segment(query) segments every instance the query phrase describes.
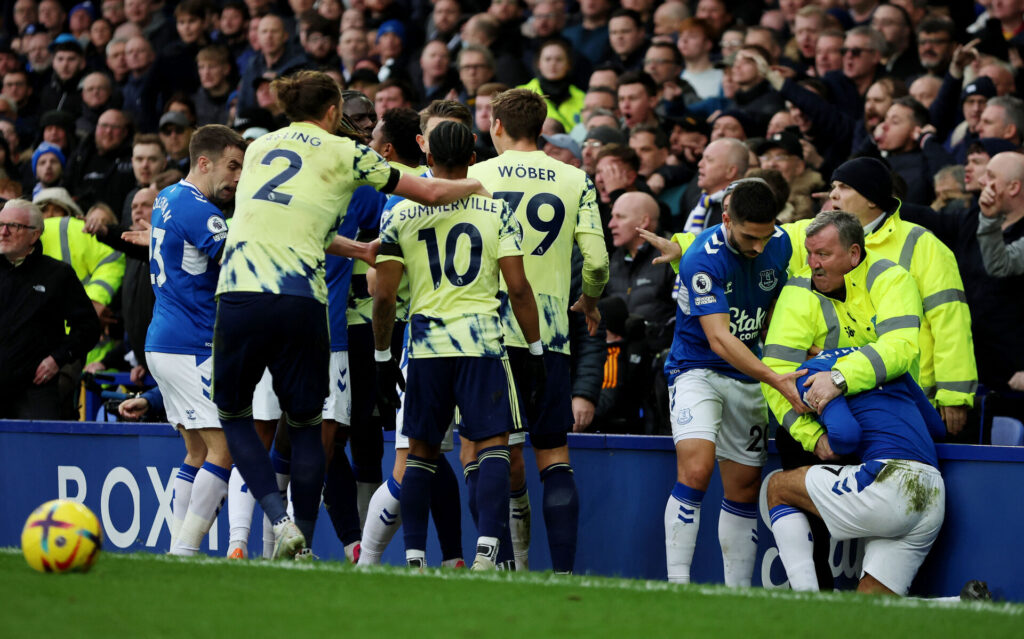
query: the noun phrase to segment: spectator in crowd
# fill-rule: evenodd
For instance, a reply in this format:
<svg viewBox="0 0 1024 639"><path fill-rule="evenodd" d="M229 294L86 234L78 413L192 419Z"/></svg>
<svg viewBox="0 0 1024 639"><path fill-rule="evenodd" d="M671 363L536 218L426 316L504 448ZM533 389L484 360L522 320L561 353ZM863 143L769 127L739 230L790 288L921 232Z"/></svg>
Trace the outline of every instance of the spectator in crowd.
<svg viewBox="0 0 1024 639"><path fill-rule="evenodd" d="M127 193L133 187L128 160L130 156L129 125L125 115L119 110L111 109L101 114L94 134L88 137L79 145L67 166L65 184L69 191L75 193L78 202L88 210L97 201L102 201L115 210L121 206Z"/></svg>
<svg viewBox="0 0 1024 639"><path fill-rule="evenodd" d="M572 44L572 49L578 51L593 65L597 65L610 59L612 54L609 38L609 18L615 5L609 0L582 0L579 4L579 16L575 17L572 24L564 29L562 35Z"/></svg>
<svg viewBox="0 0 1024 639"><path fill-rule="evenodd" d="M737 85L735 98L736 105L746 113L766 125L771 116L784 107L784 101L773 89L761 70L765 65L760 62L768 60L767 52L758 45L746 45L738 51L732 70L732 79Z"/></svg>
<svg viewBox="0 0 1024 639"><path fill-rule="evenodd" d="M836 29L825 29L820 34L815 45L815 55L812 75L818 78L824 78L828 72L841 71L843 66L843 57L842 50L845 37L843 31Z"/></svg>
<svg viewBox="0 0 1024 639"><path fill-rule="evenodd" d="M923 74L913 81L908 89L909 95L922 104L927 110L931 105L937 96L942 84L941 78L927 74Z"/></svg>
<svg viewBox="0 0 1024 639"><path fill-rule="evenodd" d="M692 18L685 21L682 25L677 45L683 59L685 68L681 77L693 88L701 99L715 98L721 94L723 71L712 65L710 54L715 42L714 28L707 22L698 18Z"/></svg>
<svg viewBox="0 0 1024 639"><path fill-rule="evenodd" d="M37 148L32 157L32 171L35 178L35 185L32 189L33 196L41 190L59 185L62 179L67 160L59 146L44 141Z"/></svg>
<svg viewBox="0 0 1024 639"><path fill-rule="evenodd" d="M680 164L685 165L693 171L697 171L697 165L710 139L710 127L704 122L690 115L679 118L668 118L667 123L667 129L669 133L670 152Z"/></svg>
<svg viewBox="0 0 1024 639"><path fill-rule="evenodd" d="M39 91L39 109L45 111L60 109L75 113L81 109L81 100L78 86L85 68L85 62L82 47L71 34L60 34L51 46L53 54L52 69L49 80Z"/></svg>
<svg viewBox="0 0 1024 639"><path fill-rule="evenodd" d="M939 209L944 212L959 212L977 204L977 200L983 188L982 181L984 177L989 160L997 154L1017 150L1017 147L1008 141L994 138L982 138L970 145L967 152L967 162L963 165L964 173L964 190L972 199L963 206L958 206L956 202Z"/></svg>
<svg viewBox="0 0 1024 639"><path fill-rule="evenodd" d="M871 16L871 27L883 35L886 45L884 60L884 66L887 73L907 82L911 78L925 72L917 56L913 40L913 26L907 13L903 8L892 4L884 4L878 6Z"/></svg>
<svg viewBox="0 0 1024 639"><path fill-rule="evenodd" d="M646 37L641 17L637 12L627 8L622 8L614 11L611 15L608 22L609 44L614 54L612 60L623 71L634 71L642 68Z"/></svg>
<svg viewBox="0 0 1024 639"><path fill-rule="evenodd" d="M764 128L763 124L758 123L755 119L744 110L736 108L732 108L721 112L715 117L711 124L711 134L710 139L713 141L724 138L731 138L744 141L752 137L756 137Z"/></svg>
<svg viewBox="0 0 1024 639"><path fill-rule="evenodd" d="M413 89L407 82L398 79L390 78L380 83L373 99L378 121L387 110L394 108L412 108L416 99Z"/></svg>
<svg viewBox="0 0 1024 639"><path fill-rule="evenodd" d="M1018 153L1000 153L989 161L984 178L985 186L979 199L980 217L977 233L978 242L986 270L993 278L1024 275L1024 240L1018 239L1011 243L1006 243L1001 236L1003 232L1024 218L1024 157ZM1015 390L1024 390L1024 372L1017 372L1008 384Z"/></svg>
<svg viewBox="0 0 1024 639"><path fill-rule="evenodd" d="M187 173L189 168L189 143L195 128L184 114L178 111L168 111L162 115L159 121L159 136L167 153L167 162L169 166Z"/></svg>
<svg viewBox="0 0 1024 639"><path fill-rule="evenodd" d="M151 132L156 128L155 115L157 95L157 79L152 72L155 59L154 49L148 40L141 36L134 36L125 43L125 62L129 73L122 89L124 112L132 118L138 128L143 131Z"/></svg>
<svg viewBox="0 0 1024 639"><path fill-rule="evenodd" d="M634 151L627 146L615 144L608 144L599 151L596 160L596 170L594 181L598 196L598 201L603 211L607 210L609 214L601 216L603 221L610 216L611 207L617 198L624 193L638 190L643 181L639 176L639 159Z"/></svg>
<svg viewBox="0 0 1024 639"><path fill-rule="evenodd" d="M0 213L0 320L5 329L0 336L0 359L6 363L0 374L0 417L7 419L60 419L69 416L61 400L61 368L70 363L82 360L96 342L100 331L99 322L82 285L69 265L44 255L39 241L44 223L41 211L28 200L15 199L7 201Z"/></svg>
<svg viewBox="0 0 1024 639"><path fill-rule="evenodd" d="M819 6L811 4L800 8L794 16L793 37L785 49L785 55L795 62L802 69L813 72L816 55L816 47L819 37L825 28L825 12Z"/></svg>
<svg viewBox="0 0 1024 639"><path fill-rule="evenodd" d="M610 126L596 126L588 130L581 150L584 171L593 179L596 175L598 154L606 145L615 144L622 146L628 144L628 138L619 128Z"/></svg>
<svg viewBox="0 0 1024 639"><path fill-rule="evenodd" d="M565 27L567 17L563 3L556 1L542 1L534 5L530 18L522 27L523 37L521 62L528 67L532 65L541 45L552 37L558 37ZM586 76L580 79L579 75L590 72L591 63L576 50L573 54L574 82L578 84L584 83Z"/></svg>
<svg viewBox="0 0 1024 639"><path fill-rule="evenodd" d="M557 134L553 135L541 135L542 149L546 155L580 169L582 162L582 156L580 147L572 137L567 134Z"/></svg>
<svg viewBox="0 0 1024 639"><path fill-rule="evenodd" d="M450 67L450 55L445 43L439 40L434 40L427 43L419 56L419 73L411 74L414 88L418 91L419 98L414 105L418 108L423 108L435 99L442 99L456 91L459 84L457 73Z"/></svg>
<svg viewBox="0 0 1024 639"><path fill-rule="evenodd" d="M928 74L941 78L945 76L952 58L954 49L956 45L954 25L950 21L940 18L929 18L920 22L917 28L917 48L918 56L921 66Z"/></svg>
<svg viewBox="0 0 1024 639"><path fill-rule="evenodd" d="M248 35L250 20L250 15L245 3L240 0L228 0L222 4L217 22L217 29L210 35L213 42L227 47L231 57L237 68L244 68L243 56L247 59L249 46Z"/></svg>
<svg viewBox="0 0 1024 639"><path fill-rule="evenodd" d="M474 121L473 130L476 137L475 150L478 162L495 157L497 154L490 137L490 129L492 112L491 103L493 96L507 89L507 86L499 83L490 82L478 87L473 111Z"/></svg>
<svg viewBox="0 0 1024 639"><path fill-rule="evenodd" d="M780 212L780 222L787 222L812 217L817 212L811 200L812 194L823 191L825 187L824 181L820 173L807 167L799 135L787 129L770 137L757 147L756 152L759 157L761 169L777 170L788 185L789 195L785 201L792 207L785 216Z"/></svg>
<svg viewBox="0 0 1024 639"><path fill-rule="evenodd" d="M936 198L931 205L932 209L938 211L948 207L958 209L969 207L973 202L973 196L965 190L965 171L962 165L950 165L943 168L936 173L934 179L934 187Z"/></svg>
<svg viewBox="0 0 1024 639"><path fill-rule="evenodd" d="M105 65L118 89L122 89L129 78L129 69L127 63L126 53L127 39L123 38L114 37L107 44L104 50L105 56Z"/></svg>
<svg viewBox="0 0 1024 639"><path fill-rule="evenodd" d="M229 82L231 71L230 51L222 45L210 45L199 50L195 57L200 87L191 96L196 109L196 127L208 124L225 124L228 118L229 98L232 88Z"/></svg>
<svg viewBox="0 0 1024 639"><path fill-rule="evenodd" d="M988 101L978 123L978 138L999 138L1020 146L1024 132L1024 101L1014 96L998 96Z"/></svg>
<svg viewBox="0 0 1024 639"><path fill-rule="evenodd" d="M90 133L94 131L100 115L106 110L114 106L113 86L109 76L105 73L97 71L88 74L81 81L81 113L75 122L75 129L77 137L84 139Z"/></svg>
<svg viewBox="0 0 1024 639"><path fill-rule="evenodd" d="M339 59L336 51L338 38L337 23L333 23L319 14L313 14L308 19L308 27L303 47L311 65L322 68L338 69Z"/></svg>
<svg viewBox="0 0 1024 639"><path fill-rule="evenodd" d="M296 49L290 44L283 20L278 16L269 14L260 18L258 30L259 53L251 59L248 66L243 71L239 85L238 110L243 110L257 105L253 82L269 71L279 75L285 75L287 71L292 71L308 65L307 55L300 49Z"/></svg>
<svg viewBox="0 0 1024 639"><path fill-rule="evenodd" d="M999 395L1000 391L1022 388L1024 365L1024 337L1017 328L1024 319L1024 298L1019 294L1024 282L1020 276L994 277L986 270L978 235L981 221L985 219L977 207L958 212L936 212L926 207L901 207L902 219L924 226L953 251L958 265L971 317L974 350L977 363L978 381L998 393L987 400L986 413L1024 417L1024 407ZM993 191L1001 191L996 199L1008 203L988 208L1013 210L1005 216L1016 221L1008 225L998 224L1003 233L996 235L1005 244L1011 244L1024 237L1024 225L1019 221L1023 210L1013 182L1021 169L1021 155L1016 153L1000 153L991 159L980 181L984 190L993 180Z"/></svg>
<svg viewBox="0 0 1024 639"><path fill-rule="evenodd" d="M457 61L457 69L461 86L461 90L458 97L460 101L470 106L472 111L475 106L475 98L480 87L492 81L495 76L495 63L493 54L488 49L475 45L468 45L458 50Z"/></svg>
<svg viewBox="0 0 1024 639"><path fill-rule="evenodd" d="M17 68L3 75L2 95L13 101L17 112L16 116L10 119L15 123L20 134L31 138L35 133L38 123L40 111L32 83L32 79L29 73L23 69Z"/></svg>
<svg viewBox="0 0 1024 639"><path fill-rule="evenodd" d="M606 356L603 381L592 424L588 431L610 433L642 433L644 400L650 394L653 378L651 373L652 357L647 348L645 337L645 324L643 318L629 315L625 300L619 297L609 296L601 300L599 306L606 329Z"/></svg>
<svg viewBox="0 0 1024 639"><path fill-rule="evenodd" d="M641 124L650 124L657 125L659 121L655 109L658 103L657 86L652 78L644 71L633 71L622 74L618 88L618 107L622 117L623 126L628 129Z"/></svg>
<svg viewBox="0 0 1024 639"><path fill-rule="evenodd" d="M698 173L684 194L682 211L688 211L683 230L697 234L710 227L720 223L722 219L722 202L727 185L745 174L749 163L749 151L739 140L732 138L722 138L712 142L706 148L698 165Z"/></svg>
<svg viewBox="0 0 1024 639"><path fill-rule="evenodd" d="M882 125L875 131L877 148L886 153L886 161L907 185L905 200L928 206L935 197L932 185L933 176L943 167L953 163L953 159L934 136L924 135L924 129L928 124L928 111L910 96L897 99L889 109Z"/></svg>
<svg viewBox="0 0 1024 639"><path fill-rule="evenodd" d="M366 33L362 29L354 28L342 30L338 43L337 52L339 56L341 72L346 82L350 81L357 63L368 56L369 50Z"/></svg>
<svg viewBox="0 0 1024 639"><path fill-rule="evenodd" d="M885 40L880 33L869 27L854 27L846 33L842 51L843 56L842 71L827 73L822 77L831 90L833 103L852 117L857 117L863 108L865 95L872 84L885 73L880 63L885 46Z"/></svg>
<svg viewBox="0 0 1024 639"><path fill-rule="evenodd" d="M610 256L610 276L604 294L625 300L628 314L642 317L646 323L646 341L651 353L659 352L671 345L676 305L672 297L675 275L670 266L664 263L655 264L651 262L659 254L658 250L646 242L636 229L644 229L656 233L659 229L659 207L657 201L649 194L637 191L625 193L615 201L608 224L614 249Z"/></svg>
<svg viewBox="0 0 1024 639"><path fill-rule="evenodd" d="M700 0L697 4L695 14L695 18L705 20L712 30L712 41L727 30L733 21L733 17L728 6L724 0Z"/></svg>
<svg viewBox="0 0 1024 639"><path fill-rule="evenodd" d="M690 17L690 12L685 3L678 0L669 0L658 5L654 12L652 17L653 27L653 34L656 36L669 36L674 40L679 34L683 22Z"/></svg>
<svg viewBox="0 0 1024 639"><path fill-rule="evenodd" d="M460 43L458 39L461 11L460 3L455 0L438 0L434 5L426 31L427 41L434 40L439 40L445 43L450 53L454 54L458 49Z"/></svg>
<svg viewBox="0 0 1024 639"><path fill-rule="evenodd" d="M684 165L667 163L670 156L669 147L669 138L662 127L651 124L639 124L630 130L629 145L637 154L640 160L639 173L651 191L668 211L678 209L681 197L688 181L692 178L694 171Z"/></svg>
<svg viewBox="0 0 1024 639"><path fill-rule="evenodd" d="M571 49L567 40L557 38L545 42L540 48L535 62L536 78L518 88L530 89L544 96L548 109L548 117L558 121L566 131L572 130L579 121L584 102L584 92L572 83L571 72Z"/></svg>
<svg viewBox="0 0 1024 639"><path fill-rule="evenodd" d="M501 34L501 23L494 16L484 13L473 15L463 26L460 37L464 44L473 44L490 49L495 54L496 81L513 86L521 85L529 81L531 74L521 62L519 56L502 47L499 38Z"/></svg>
<svg viewBox="0 0 1024 639"><path fill-rule="evenodd" d="M200 86L196 58L199 51L211 42L206 30L206 26L209 19L209 3L205 0L183 0L174 9L177 39L158 51L153 70L153 74L159 79L158 104L166 105L169 98L178 92L191 96Z"/></svg>

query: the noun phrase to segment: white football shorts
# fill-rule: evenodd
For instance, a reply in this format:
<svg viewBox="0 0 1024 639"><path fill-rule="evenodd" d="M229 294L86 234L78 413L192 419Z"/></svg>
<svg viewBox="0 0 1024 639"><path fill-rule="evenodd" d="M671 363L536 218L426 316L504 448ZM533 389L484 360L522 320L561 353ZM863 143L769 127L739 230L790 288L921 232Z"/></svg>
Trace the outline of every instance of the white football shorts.
<svg viewBox="0 0 1024 639"><path fill-rule="evenodd" d="M254 419L264 421L277 421L282 415L282 410L275 392L273 388L273 379L269 369L265 369L262 377L255 388L252 406Z"/></svg>
<svg viewBox="0 0 1024 639"><path fill-rule="evenodd" d="M212 379L212 355L203 356L154 352L147 352L146 357L150 371L156 381L164 399L166 413L169 421L174 425L180 425L187 429L221 428L217 408L210 398Z"/></svg>
<svg viewBox="0 0 1024 639"><path fill-rule="evenodd" d="M351 397L348 351L337 351L330 354L330 393L324 401L323 419L336 421L343 426L349 426L351 422Z"/></svg>
<svg viewBox="0 0 1024 639"><path fill-rule="evenodd" d="M806 489L833 537L839 540L861 538L865 539L863 570L900 596L906 594L916 573L936 538L944 519L945 503L944 482L938 469L920 462L901 460L875 460L860 465L840 466L825 465L811 466L805 477Z"/></svg>
<svg viewBox="0 0 1024 639"><path fill-rule="evenodd" d="M670 387L670 416L674 444L686 439L704 439L716 445L716 457L752 467L763 467L767 458L767 433L768 415L766 403L759 383L744 383L710 369L692 369L681 373Z"/></svg>

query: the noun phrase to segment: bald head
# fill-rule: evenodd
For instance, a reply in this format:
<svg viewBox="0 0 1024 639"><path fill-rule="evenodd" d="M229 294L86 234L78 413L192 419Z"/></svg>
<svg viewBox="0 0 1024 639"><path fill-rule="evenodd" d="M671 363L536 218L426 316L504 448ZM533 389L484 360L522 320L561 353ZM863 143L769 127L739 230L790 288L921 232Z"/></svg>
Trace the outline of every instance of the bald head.
<svg viewBox="0 0 1024 639"><path fill-rule="evenodd" d="M614 246L625 248L632 256L644 241L636 229L640 228L654 232L657 231L660 211L657 201L648 193L633 191L621 195L614 204L608 226L611 232Z"/></svg>
<svg viewBox="0 0 1024 639"><path fill-rule="evenodd" d="M1010 218L1024 216L1024 155L1014 152L1003 152L992 157L989 161L981 181L983 189L979 202L985 215L1004 215Z"/></svg>
<svg viewBox="0 0 1024 639"><path fill-rule="evenodd" d="M733 138L720 138L707 146L698 165L698 186L709 194L713 194L723 189L734 180L743 176L747 172L749 157L749 151L743 143Z"/></svg>
<svg viewBox="0 0 1024 639"><path fill-rule="evenodd" d="M151 220L153 204L158 194L157 189L150 187L146 187L138 190L134 196L131 203L131 212L132 226L133 230L142 230L141 220L148 222Z"/></svg>

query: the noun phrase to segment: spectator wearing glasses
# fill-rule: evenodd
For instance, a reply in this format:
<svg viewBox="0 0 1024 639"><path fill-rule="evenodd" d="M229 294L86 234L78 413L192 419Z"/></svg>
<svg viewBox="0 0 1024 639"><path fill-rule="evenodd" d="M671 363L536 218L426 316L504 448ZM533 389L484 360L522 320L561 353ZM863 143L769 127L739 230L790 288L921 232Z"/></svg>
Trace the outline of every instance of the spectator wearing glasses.
<svg viewBox="0 0 1024 639"><path fill-rule="evenodd" d="M466 45L458 53L456 66L461 84L461 90L458 97L459 101L469 106L472 111L475 106L475 101L478 90L485 84L493 81L495 74L495 58L489 49L476 45Z"/></svg>
<svg viewBox="0 0 1024 639"><path fill-rule="evenodd" d="M929 18L919 23L917 30L917 50L920 63L924 70L929 74L941 78L945 76L951 62L956 45L953 22L939 18Z"/></svg>
<svg viewBox="0 0 1024 639"><path fill-rule="evenodd" d="M884 68L880 64L886 44L883 36L877 31L868 27L857 27L847 31L842 49L842 72L831 71L822 77L832 94L832 101L837 108L856 118L863 108L865 95L874 81L884 73Z"/></svg>
<svg viewBox="0 0 1024 639"><path fill-rule="evenodd" d="M162 115L160 119L159 136L167 152L168 167L177 169L187 174L190 165L189 150L189 143L194 132L194 128L184 114L178 111L168 111Z"/></svg>
<svg viewBox="0 0 1024 639"><path fill-rule="evenodd" d="M59 387L61 366L82 359L99 337L99 322L82 285L69 265L44 255L39 240L43 226L42 212L28 200L15 199L7 202L0 213L0 322L5 328L0 337L0 360L6 363L0 371L0 417L7 419L57 419L62 418Z"/></svg>

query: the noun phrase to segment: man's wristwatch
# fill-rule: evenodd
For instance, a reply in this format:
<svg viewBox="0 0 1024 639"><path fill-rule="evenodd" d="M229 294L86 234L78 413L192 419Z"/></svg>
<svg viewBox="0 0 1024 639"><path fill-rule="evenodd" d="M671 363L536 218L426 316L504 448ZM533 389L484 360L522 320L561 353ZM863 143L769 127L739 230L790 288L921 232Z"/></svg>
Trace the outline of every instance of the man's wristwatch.
<svg viewBox="0 0 1024 639"><path fill-rule="evenodd" d="M840 371L833 368L830 372L831 380L840 391L843 394L845 394L847 390L847 383L844 377Z"/></svg>

